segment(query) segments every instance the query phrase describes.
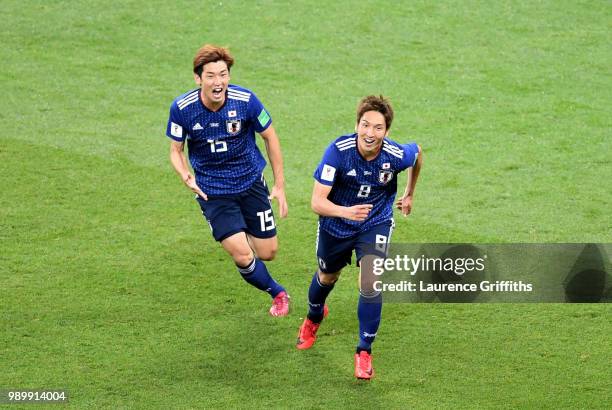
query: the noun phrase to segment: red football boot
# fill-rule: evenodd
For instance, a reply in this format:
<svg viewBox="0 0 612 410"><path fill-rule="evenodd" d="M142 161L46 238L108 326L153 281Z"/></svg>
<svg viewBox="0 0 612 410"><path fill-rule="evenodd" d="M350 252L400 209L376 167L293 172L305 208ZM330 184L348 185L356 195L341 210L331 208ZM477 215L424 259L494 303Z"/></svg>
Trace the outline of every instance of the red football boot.
<svg viewBox="0 0 612 410"><path fill-rule="evenodd" d="M285 291L281 291L273 300L272 306L269 311L270 315L277 317L287 316L289 312L290 297Z"/></svg>
<svg viewBox="0 0 612 410"><path fill-rule="evenodd" d="M372 356L366 351L361 351L360 353L356 353L354 357L355 361L355 377L359 379L363 379L367 380L371 379L374 375L374 370L372 367Z"/></svg>
<svg viewBox="0 0 612 410"><path fill-rule="evenodd" d="M304 350L309 349L315 342L317 337L316 334L317 331L320 326L320 323L313 323L307 316L300 328L296 345L297 349ZM329 311L327 305L324 305L324 318L328 316Z"/></svg>

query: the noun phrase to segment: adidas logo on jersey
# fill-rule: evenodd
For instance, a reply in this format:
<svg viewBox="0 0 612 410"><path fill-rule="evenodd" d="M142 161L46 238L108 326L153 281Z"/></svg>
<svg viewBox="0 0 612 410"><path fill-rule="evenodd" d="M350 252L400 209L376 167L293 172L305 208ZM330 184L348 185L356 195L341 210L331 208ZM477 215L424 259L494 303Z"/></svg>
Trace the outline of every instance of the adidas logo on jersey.
<svg viewBox="0 0 612 410"><path fill-rule="evenodd" d="M356 176L356 170L354 169L352 169L345 175L350 176Z"/></svg>
<svg viewBox="0 0 612 410"><path fill-rule="evenodd" d="M195 130L202 130L203 128L200 124L199 122L195 124L192 129Z"/></svg>

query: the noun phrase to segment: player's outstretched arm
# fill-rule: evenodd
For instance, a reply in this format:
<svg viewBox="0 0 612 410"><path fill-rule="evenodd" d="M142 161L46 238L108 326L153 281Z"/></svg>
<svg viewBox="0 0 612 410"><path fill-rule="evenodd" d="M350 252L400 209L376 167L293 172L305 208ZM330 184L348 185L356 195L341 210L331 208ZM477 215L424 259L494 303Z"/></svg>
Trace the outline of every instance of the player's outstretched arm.
<svg viewBox="0 0 612 410"><path fill-rule="evenodd" d="M409 174L405 191L401 198L397 201L396 205L403 215L406 216L411 213L414 192L423 161L423 156L421 147L419 144L418 148L418 152L419 152L416 163L409 170Z"/></svg>
<svg viewBox="0 0 612 410"><path fill-rule="evenodd" d="M346 207L335 204L328 199L329 193L331 192L332 186L325 185L315 180L311 201L311 207L313 211L321 216L336 217L357 221L364 221L367 217L372 208L372 204L363 204Z"/></svg>
<svg viewBox="0 0 612 410"><path fill-rule="evenodd" d="M181 178L183 182L190 190L198 195L205 200L208 199L206 194L200 189L196 183L194 176L190 173L186 158L184 154L184 142L171 141L170 154L170 160L176 172Z"/></svg>
<svg viewBox="0 0 612 410"><path fill-rule="evenodd" d="M272 125L271 125L260 134L264 140L268 157L271 165L274 177L274 184L271 191L270 199L277 199L279 204L279 211L281 218L285 218L288 213L288 205L286 199L284 187L285 185L283 167L283 162L279 139Z"/></svg>

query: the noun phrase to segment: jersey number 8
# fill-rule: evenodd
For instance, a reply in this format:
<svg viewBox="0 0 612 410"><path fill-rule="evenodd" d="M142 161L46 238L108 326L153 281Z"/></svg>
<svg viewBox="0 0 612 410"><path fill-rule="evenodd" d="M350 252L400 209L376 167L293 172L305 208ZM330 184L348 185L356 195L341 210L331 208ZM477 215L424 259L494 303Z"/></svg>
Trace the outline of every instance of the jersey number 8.
<svg viewBox="0 0 612 410"><path fill-rule="evenodd" d="M361 186L357 194L357 197L362 198L367 198L369 195L371 191L371 185L361 185Z"/></svg>

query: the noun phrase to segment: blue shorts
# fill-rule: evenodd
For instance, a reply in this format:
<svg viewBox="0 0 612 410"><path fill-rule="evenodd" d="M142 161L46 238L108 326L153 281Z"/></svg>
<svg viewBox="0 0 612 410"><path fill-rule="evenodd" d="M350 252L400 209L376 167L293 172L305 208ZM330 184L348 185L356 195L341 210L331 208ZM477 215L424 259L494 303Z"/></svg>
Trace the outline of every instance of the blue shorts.
<svg viewBox="0 0 612 410"><path fill-rule="evenodd" d="M389 244L394 226L394 221L391 219L385 223L374 226L368 230L357 235L346 238L338 238L321 229L317 230L317 245L316 250L319 268L324 273L333 273L338 272L347 265L351 264L352 251L355 250L357 265L363 256L368 255L374 255L380 257L386 257Z"/></svg>
<svg viewBox="0 0 612 410"><path fill-rule="evenodd" d="M239 194L218 196L208 196L207 202L198 196L196 198L209 225L215 240L220 242L232 235L239 232L244 232L256 238L270 238L276 236L276 227L268 190L263 177L258 180L247 190Z"/></svg>

